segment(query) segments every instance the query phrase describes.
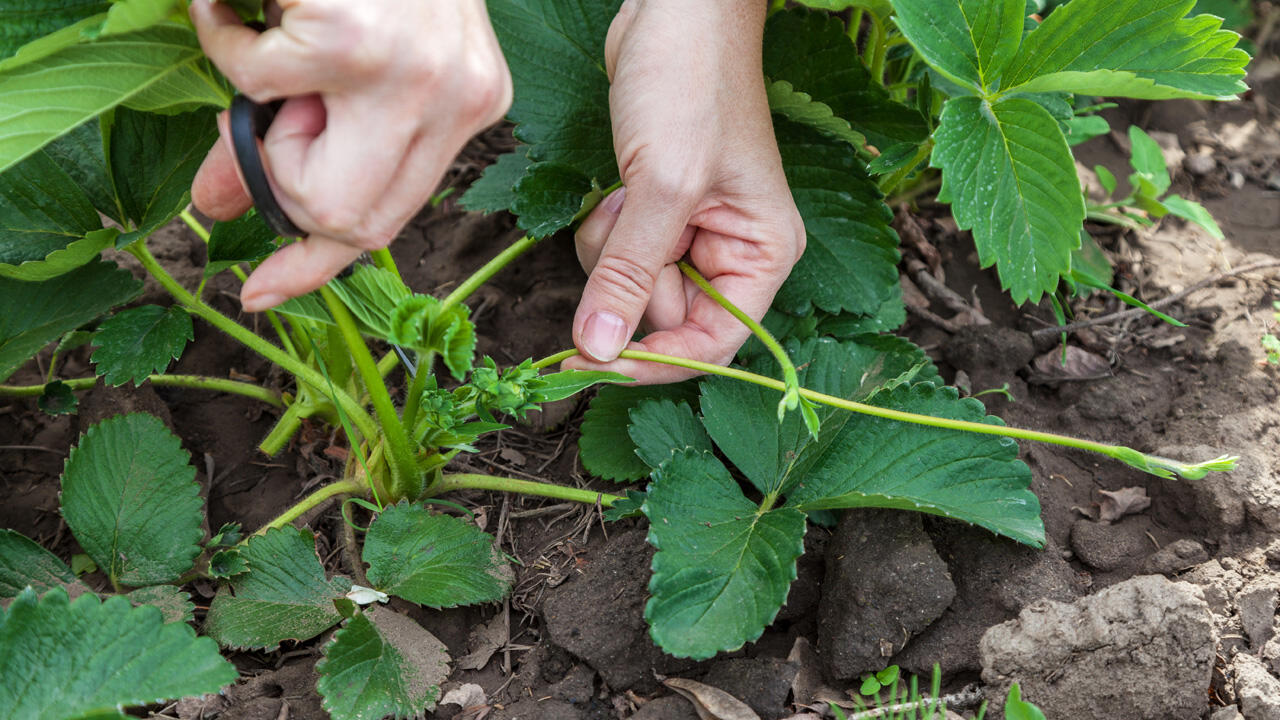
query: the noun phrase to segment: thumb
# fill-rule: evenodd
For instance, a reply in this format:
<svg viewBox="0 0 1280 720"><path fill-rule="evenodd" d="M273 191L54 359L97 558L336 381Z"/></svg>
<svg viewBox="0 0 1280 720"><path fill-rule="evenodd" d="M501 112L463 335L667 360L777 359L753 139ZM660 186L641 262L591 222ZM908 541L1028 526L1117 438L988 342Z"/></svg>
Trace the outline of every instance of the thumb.
<svg viewBox="0 0 1280 720"><path fill-rule="evenodd" d="M607 239L587 282L574 319L573 338L576 346L587 357L598 362L610 362L616 359L636 330L650 301L658 275L665 265L679 259L673 256L692 211L692 204L683 200L690 196L683 193L651 192L641 184L629 187L616 224Z"/></svg>

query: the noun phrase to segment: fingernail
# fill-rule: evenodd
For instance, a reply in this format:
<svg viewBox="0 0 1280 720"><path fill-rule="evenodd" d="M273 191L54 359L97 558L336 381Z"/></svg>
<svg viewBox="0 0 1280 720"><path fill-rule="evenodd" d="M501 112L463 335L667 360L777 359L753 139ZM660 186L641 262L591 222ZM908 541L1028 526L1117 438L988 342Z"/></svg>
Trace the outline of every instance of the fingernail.
<svg viewBox="0 0 1280 720"><path fill-rule="evenodd" d="M629 339L626 323L618 316L610 312L601 311L591 315L584 325L582 339L585 352L593 359L600 362L611 362L617 358Z"/></svg>
<svg viewBox="0 0 1280 720"><path fill-rule="evenodd" d="M607 211L614 214L619 213L625 199L626 187L620 187L604 199L604 206Z"/></svg>
<svg viewBox="0 0 1280 720"><path fill-rule="evenodd" d="M281 304L287 299L285 296L275 293L260 294L247 296L242 296L242 306L245 311L250 312L257 312L271 308Z"/></svg>

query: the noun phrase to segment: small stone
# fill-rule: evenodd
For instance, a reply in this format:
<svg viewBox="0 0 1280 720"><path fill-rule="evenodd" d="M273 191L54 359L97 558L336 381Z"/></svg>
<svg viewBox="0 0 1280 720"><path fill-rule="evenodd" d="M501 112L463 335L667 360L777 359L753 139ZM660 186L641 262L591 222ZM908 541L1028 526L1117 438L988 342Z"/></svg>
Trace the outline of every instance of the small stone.
<svg viewBox="0 0 1280 720"><path fill-rule="evenodd" d="M1274 636L1274 624L1277 606L1280 605L1280 576L1268 574L1249 581L1237 594L1236 602L1242 626L1253 648L1260 649Z"/></svg>
<svg viewBox="0 0 1280 720"><path fill-rule="evenodd" d="M1229 706L1225 707L1219 708L1210 716L1210 720L1245 720L1236 706Z"/></svg>
<svg viewBox="0 0 1280 720"><path fill-rule="evenodd" d="M1210 174L1216 169L1217 165L1216 159L1210 154L1197 154L1186 155L1183 164L1186 170L1191 174L1197 176L1204 176Z"/></svg>
<svg viewBox="0 0 1280 720"><path fill-rule="evenodd" d="M1273 637L1266 642L1262 648L1260 655L1261 658L1274 675L1280 676L1280 637Z"/></svg>
<svg viewBox="0 0 1280 720"><path fill-rule="evenodd" d="M1180 539L1167 545L1147 558L1142 569L1143 574L1153 574L1172 575L1188 569L1208 560L1208 554L1204 547L1199 542L1189 539Z"/></svg>
<svg viewBox="0 0 1280 720"><path fill-rule="evenodd" d="M698 720L699 716L691 702L679 696L672 695L658 698L644 704L635 714L631 716L631 720Z"/></svg>
<svg viewBox="0 0 1280 720"><path fill-rule="evenodd" d="M1136 564L1145 554L1150 547L1149 542L1138 525L1127 523L1107 524L1081 519L1072 526L1070 541L1072 548L1079 559L1087 565L1099 571L1106 572Z"/></svg>
<svg viewBox="0 0 1280 720"><path fill-rule="evenodd" d="M1236 692L1243 715L1250 720L1280 720L1280 681L1269 673L1261 661L1247 653L1240 653L1233 659L1232 668L1235 679Z"/></svg>

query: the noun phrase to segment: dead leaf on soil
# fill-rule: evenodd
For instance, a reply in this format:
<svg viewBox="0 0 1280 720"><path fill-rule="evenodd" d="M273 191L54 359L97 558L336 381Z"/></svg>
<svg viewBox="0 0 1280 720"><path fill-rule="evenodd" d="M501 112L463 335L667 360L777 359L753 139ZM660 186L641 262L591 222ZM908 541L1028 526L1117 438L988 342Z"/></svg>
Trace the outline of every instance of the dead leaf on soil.
<svg viewBox="0 0 1280 720"><path fill-rule="evenodd" d="M783 718L783 720L822 720L822 716L811 712L804 712Z"/></svg>
<svg viewBox="0 0 1280 720"><path fill-rule="evenodd" d="M799 707L813 707L819 704L838 705L845 707L853 707L854 703L849 696L824 684L820 660L807 639L803 637L797 637L787 658L788 662L793 663L799 668L791 687L793 702Z"/></svg>
<svg viewBox="0 0 1280 720"><path fill-rule="evenodd" d="M487 699L485 692L480 685L472 683L466 683L457 688L448 691L440 702L441 705L450 704L455 704L465 709L486 705Z"/></svg>
<svg viewBox="0 0 1280 720"><path fill-rule="evenodd" d="M1066 351L1066 361L1063 365L1061 348L1055 348L1035 359L1032 364L1032 381L1042 383L1101 379L1112 375L1110 364L1105 358L1075 346L1067 346Z"/></svg>
<svg viewBox="0 0 1280 720"><path fill-rule="evenodd" d="M1138 513L1150 507L1151 499L1147 496L1145 488L1140 486L1124 487L1115 491L1099 490L1102 499L1099 503L1098 521L1108 524L1117 520L1125 515Z"/></svg>
<svg viewBox="0 0 1280 720"><path fill-rule="evenodd" d="M470 652L458 661L459 668L465 670L478 670L484 667L490 659L508 640L508 629L507 622L501 613L493 617L488 623L482 624L473 629L469 641Z"/></svg>
<svg viewBox="0 0 1280 720"><path fill-rule="evenodd" d="M684 678L669 678L663 681L665 685L692 702L700 720L760 720L759 716L748 706L740 700L717 688Z"/></svg>
<svg viewBox="0 0 1280 720"><path fill-rule="evenodd" d="M523 467L528 462L525 454L516 449L507 447L508 448L502 448L499 452L500 457L505 461L517 467Z"/></svg>

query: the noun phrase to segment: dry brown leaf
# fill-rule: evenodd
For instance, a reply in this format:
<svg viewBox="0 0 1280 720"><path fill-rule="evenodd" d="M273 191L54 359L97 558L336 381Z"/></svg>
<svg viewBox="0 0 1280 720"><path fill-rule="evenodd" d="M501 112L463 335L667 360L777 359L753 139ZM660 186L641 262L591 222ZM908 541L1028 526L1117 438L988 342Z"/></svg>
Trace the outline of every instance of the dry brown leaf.
<svg viewBox="0 0 1280 720"><path fill-rule="evenodd" d="M474 628L469 639L469 653L458 661L458 668L465 670L478 670L484 667L490 659L508 641L508 626L503 614L499 613L488 622Z"/></svg>
<svg viewBox="0 0 1280 720"><path fill-rule="evenodd" d="M722 690L699 682L682 678L668 678L662 683L690 701L701 720L760 720L759 716L746 704Z"/></svg>
<svg viewBox="0 0 1280 720"><path fill-rule="evenodd" d="M1087 380L1108 377L1112 375L1110 364L1105 358L1075 346L1067 346L1065 366L1062 361L1062 352L1060 348L1056 348L1036 358L1032 365L1034 373L1032 379L1038 382L1054 382L1068 380Z"/></svg>
<svg viewBox="0 0 1280 720"><path fill-rule="evenodd" d="M1147 496L1145 488L1140 486L1124 487L1115 491L1099 490L1102 499L1099 503L1099 513L1098 520L1103 523L1112 523L1125 515L1138 513L1150 507L1151 499Z"/></svg>
<svg viewBox="0 0 1280 720"><path fill-rule="evenodd" d="M468 683L446 692L439 705L455 704L466 710L472 708L476 708L487 705L487 697L482 687L477 684Z"/></svg>

